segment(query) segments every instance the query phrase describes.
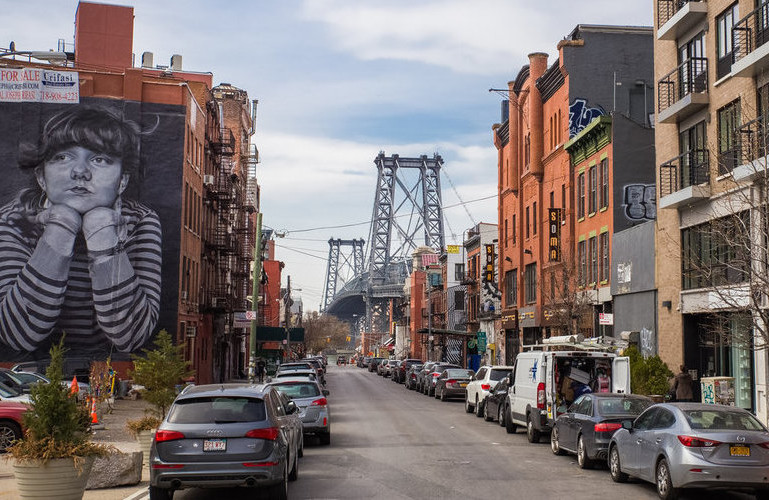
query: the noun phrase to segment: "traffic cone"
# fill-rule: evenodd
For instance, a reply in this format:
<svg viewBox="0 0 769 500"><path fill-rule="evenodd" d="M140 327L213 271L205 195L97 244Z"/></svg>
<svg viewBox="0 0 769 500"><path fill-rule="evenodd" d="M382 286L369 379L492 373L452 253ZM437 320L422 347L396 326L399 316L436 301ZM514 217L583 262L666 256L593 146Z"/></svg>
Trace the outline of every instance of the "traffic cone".
<svg viewBox="0 0 769 500"><path fill-rule="evenodd" d="M91 423L94 424L98 424L98 418L96 408L96 398L92 398L91 401Z"/></svg>
<svg viewBox="0 0 769 500"><path fill-rule="evenodd" d="M75 375L72 381L70 389L70 395L75 395L79 393L79 385Z"/></svg>

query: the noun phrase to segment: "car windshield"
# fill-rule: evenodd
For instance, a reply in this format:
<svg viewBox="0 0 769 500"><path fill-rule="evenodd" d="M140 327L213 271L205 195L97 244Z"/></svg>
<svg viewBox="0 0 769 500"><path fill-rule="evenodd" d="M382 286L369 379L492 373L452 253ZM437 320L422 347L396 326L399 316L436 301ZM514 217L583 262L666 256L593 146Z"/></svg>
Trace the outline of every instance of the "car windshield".
<svg viewBox="0 0 769 500"><path fill-rule="evenodd" d="M624 398L598 398L597 403L598 413L601 415L638 415L651 405L652 401L647 399L623 397Z"/></svg>
<svg viewBox="0 0 769 500"><path fill-rule="evenodd" d="M511 369L492 369L490 375L490 380L495 381L499 381L511 373Z"/></svg>
<svg viewBox="0 0 769 500"><path fill-rule="evenodd" d="M285 383L275 384L274 387L280 392L291 398L303 398L316 397L320 395L320 393L317 384L312 383L293 382L289 383Z"/></svg>
<svg viewBox="0 0 769 500"><path fill-rule="evenodd" d="M1 382L0 383L0 396L7 398L19 396L21 394L20 393L9 387Z"/></svg>
<svg viewBox="0 0 769 500"><path fill-rule="evenodd" d="M30 384L35 383L39 381L48 381L44 377L32 373L26 372L14 372L15 378L19 380L25 384Z"/></svg>
<svg viewBox="0 0 769 500"><path fill-rule="evenodd" d="M307 370L311 370L314 368L310 364L306 363L301 364L281 365L278 367L278 371L286 371Z"/></svg>
<svg viewBox="0 0 769 500"><path fill-rule="evenodd" d="M444 372L448 378L470 378L474 373L472 370L460 369L448 369Z"/></svg>
<svg viewBox="0 0 769 500"><path fill-rule="evenodd" d="M203 397L178 400L168 412L168 422L180 424L202 424L248 422L263 421L266 417L264 402L260 399L243 397Z"/></svg>
<svg viewBox="0 0 769 500"><path fill-rule="evenodd" d="M692 429L719 430L737 430L760 431L766 431L766 429L756 418L749 414L725 409L687 410L684 409L683 412L689 424Z"/></svg>

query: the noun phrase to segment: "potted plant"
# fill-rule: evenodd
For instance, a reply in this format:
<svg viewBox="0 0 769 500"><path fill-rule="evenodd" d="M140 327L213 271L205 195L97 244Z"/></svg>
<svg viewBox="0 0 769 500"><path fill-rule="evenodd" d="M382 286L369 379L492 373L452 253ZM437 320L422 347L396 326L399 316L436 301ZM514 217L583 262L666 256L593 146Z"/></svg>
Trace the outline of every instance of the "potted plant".
<svg viewBox="0 0 769 500"><path fill-rule="evenodd" d="M43 498L72 499L82 499L94 457L107 455L109 447L92 442L88 429L90 423L88 409L79 403L62 382L62 371L64 351L63 340L50 348L51 362L45 373L50 382L46 384L35 384L30 391L31 407L22 417L26 430L23 438L8 448L9 457L13 459L13 470L21 499Z"/></svg>
<svg viewBox="0 0 769 500"><path fill-rule="evenodd" d="M153 407L146 416L141 419L127 422L127 429L136 436L144 453L145 460L148 460L152 439L155 430L165 416L176 396L176 387L182 380L191 376L193 372L189 368L189 362L184 359L183 352L183 346L174 346L171 336L166 330L161 330L157 335L154 341L154 350L144 349L142 356L133 356L134 369L130 374L134 384L138 384L144 388L141 394Z"/></svg>

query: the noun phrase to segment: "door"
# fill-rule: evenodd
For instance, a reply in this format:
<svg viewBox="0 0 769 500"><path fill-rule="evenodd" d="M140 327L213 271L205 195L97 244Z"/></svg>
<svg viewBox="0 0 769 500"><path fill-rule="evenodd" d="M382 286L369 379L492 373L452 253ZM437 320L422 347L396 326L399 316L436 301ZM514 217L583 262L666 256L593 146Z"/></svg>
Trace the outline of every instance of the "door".
<svg viewBox="0 0 769 500"><path fill-rule="evenodd" d="M565 448L571 451L576 451L576 436L575 431L577 419L577 415L581 410L581 405L587 396L583 395L578 397L576 401L568 408L567 412L558 419L559 425L559 443Z"/></svg>
<svg viewBox="0 0 769 500"><path fill-rule="evenodd" d="M584 426L592 426L594 425L591 419L593 410L593 398L589 395L584 395L580 397L579 404L574 412L572 416L570 444L568 446L573 446L573 450L577 451L577 438L581 433Z"/></svg>
<svg viewBox="0 0 769 500"><path fill-rule="evenodd" d="M611 382L612 392L619 393L630 393L630 372L629 357L615 357L612 362L612 373Z"/></svg>
<svg viewBox="0 0 769 500"><path fill-rule="evenodd" d="M620 461L624 470L633 475L639 476L643 471L638 470L642 468L641 457L644 453L640 450L647 446L653 432L652 426L659 412L659 408L653 407L644 412L634 421L632 430L619 448L620 454Z"/></svg>

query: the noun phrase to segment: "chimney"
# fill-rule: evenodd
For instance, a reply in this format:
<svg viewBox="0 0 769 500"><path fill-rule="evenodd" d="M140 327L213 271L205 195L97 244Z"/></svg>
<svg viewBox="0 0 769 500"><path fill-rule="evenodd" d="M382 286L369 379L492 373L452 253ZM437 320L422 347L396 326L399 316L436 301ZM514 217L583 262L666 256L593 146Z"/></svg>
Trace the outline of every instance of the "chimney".
<svg viewBox="0 0 769 500"><path fill-rule="evenodd" d="M181 71L182 69L182 56L178 54L174 54L171 58L170 67L172 71Z"/></svg>
<svg viewBox="0 0 769 500"><path fill-rule="evenodd" d="M133 29L134 13L133 8L115 5L109 5L87 2L80 2L77 8L75 24L75 66L83 65L99 68L129 68L133 66Z"/></svg>
<svg viewBox="0 0 769 500"><path fill-rule="evenodd" d="M531 137L530 148L530 170L534 175L541 176L543 173L543 167L542 160L544 152L544 128L542 100L539 90L536 85L537 80L544 74L547 69L547 62L548 56L546 53L536 52L529 55L530 66L529 83L529 104Z"/></svg>
<svg viewBox="0 0 769 500"><path fill-rule="evenodd" d="M152 52L146 51L142 53L142 61L141 66L144 68L154 68L154 57Z"/></svg>

